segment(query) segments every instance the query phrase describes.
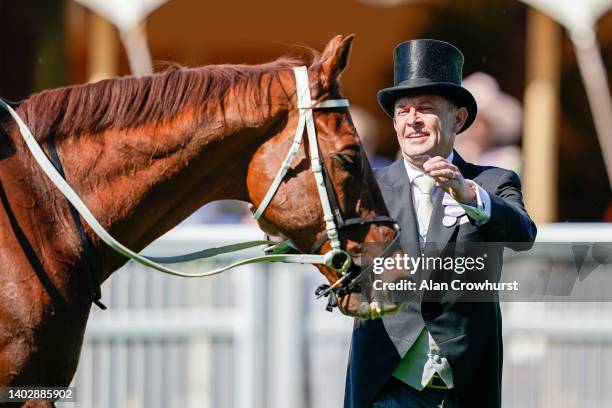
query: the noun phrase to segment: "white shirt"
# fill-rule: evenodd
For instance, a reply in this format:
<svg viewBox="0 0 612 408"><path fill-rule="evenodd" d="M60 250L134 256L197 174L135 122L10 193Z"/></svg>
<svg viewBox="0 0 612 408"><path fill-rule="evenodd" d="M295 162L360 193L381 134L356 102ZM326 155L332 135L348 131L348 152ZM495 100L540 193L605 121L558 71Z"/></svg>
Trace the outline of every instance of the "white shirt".
<svg viewBox="0 0 612 408"><path fill-rule="evenodd" d="M453 388L453 379L450 364L437 345L425 326L422 331L393 373L394 376L417 390L423 390L436 372L448 387ZM480 225L485 223L490 219L491 211L491 201L487 192L471 180L467 180L474 187L476 194L476 207L457 203L465 210L466 214ZM412 196L414 208L418 209L421 194L413 182L415 178L424 176L424 172L414 167L404 160L405 167L412 187ZM426 242L428 226L419 225L419 232L422 241ZM436 187L432 193L432 199L435 204L437 198L444 193L442 189ZM452 150L447 159L452 162L454 154Z"/></svg>

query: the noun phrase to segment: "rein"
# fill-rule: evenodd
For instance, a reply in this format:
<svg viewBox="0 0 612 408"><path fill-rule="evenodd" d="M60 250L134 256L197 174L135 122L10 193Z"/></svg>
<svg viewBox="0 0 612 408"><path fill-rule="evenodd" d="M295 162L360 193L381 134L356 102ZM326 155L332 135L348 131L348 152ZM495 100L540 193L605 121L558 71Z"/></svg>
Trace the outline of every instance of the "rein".
<svg viewBox="0 0 612 408"><path fill-rule="evenodd" d="M328 176L324 170L324 163L320 156L313 114L313 109L323 109L348 107L349 103L347 99L328 100L316 103L311 100L307 69L303 66L294 68L298 101L299 120L293 142L290 149L265 197L253 216L256 220L261 217L274 196L300 147L305 129L308 135L311 167L315 176L319 196L323 210L326 229L325 234L317 242L313 252L317 252L326 240L330 240L331 250L322 255L288 253L294 249L289 240L279 244L268 240L251 241L214 248L210 248L188 254L169 257L156 257L140 255L126 247L109 234L102 226L65 179L59 158L51 140L48 145L53 164L35 139L27 125L9 104L0 98L0 105L13 117L28 148L43 171L50 180L68 200L72 217L83 244L93 282L94 291L94 303L104 310L105 306L100 301L100 278L95 265L94 251L77 214L82 217L103 242L120 254L134 261L167 274L184 277L202 277L215 275L242 265L266 262L275 262L324 265L339 274L340 278L332 285L322 285L317 291L317 297L332 295L329 300L328 308L337 305L336 296L355 289L361 278L372 269L373 265L363 268L357 276L353 276L349 269L352 263L352 256L342 248L338 233L338 228L352 225L376 222L392 222L397 232L396 237L387 247L382 256L388 256L399 240L400 230L395 220L386 216L356 218L343 221L334 191ZM177 263L212 257L221 254L238 251L262 245L266 245L265 255L250 258L235 262L226 266L198 273L186 273L167 267L161 264ZM348 284L342 288L337 287L348 279Z"/></svg>

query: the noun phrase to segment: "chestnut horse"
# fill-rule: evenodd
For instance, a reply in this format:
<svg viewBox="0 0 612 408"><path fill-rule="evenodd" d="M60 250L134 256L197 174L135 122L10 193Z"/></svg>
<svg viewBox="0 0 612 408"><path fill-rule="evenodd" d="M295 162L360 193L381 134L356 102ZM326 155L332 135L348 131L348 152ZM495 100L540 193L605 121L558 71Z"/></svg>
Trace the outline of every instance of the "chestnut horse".
<svg viewBox="0 0 612 408"><path fill-rule="evenodd" d="M55 144L69 183L108 232L128 247L139 251L205 203L222 199L238 199L259 206L292 142L297 123L296 86L292 68L304 62L283 57L269 64L208 66L194 69L175 68L143 78L126 77L41 92L23 101L15 108L44 149L50 139ZM0 386L68 386L74 374L92 299L92 284L83 245L65 199L42 172L29 153L14 121L2 110L0 122ZM346 107L315 111L314 115L320 151L342 213L350 218L388 214ZM300 251L307 252L326 230L305 139L291 167L264 214L262 223L291 239ZM313 101L341 98L338 79L346 66L352 38L337 36L329 42L322 54L307 67ZM375 222L351 227L341 231L342 246L352 255L358 256L363 242L392 242L396 233L389 223ZM127 261L105 245L88 227L84 228L96 255L101 282ZM364 318L376 317L348 294L341 299L342 312ZM378 306L378 315L396 309L398 305L390 302ZM323 266L317 266L332 284L339 276ZM49 402L29 401L24 406L54 406ZM330 250L327 241L319 252Z"/></svg>

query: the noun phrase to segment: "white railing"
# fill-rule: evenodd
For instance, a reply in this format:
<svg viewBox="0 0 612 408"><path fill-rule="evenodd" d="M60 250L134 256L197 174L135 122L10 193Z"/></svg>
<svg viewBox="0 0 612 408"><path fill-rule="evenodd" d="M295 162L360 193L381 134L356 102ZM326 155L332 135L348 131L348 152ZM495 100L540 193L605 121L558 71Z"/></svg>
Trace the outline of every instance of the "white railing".
<svg viewBox="0 0 612 408"><path fill-rule="evenodd" d="M127 407L296 408L336 408L341 407L352 320L339 314L324 312L325 299L314 301L313 291L324 280L315 268L295 265L263 264L242 267L213 278L187 279L166 276L130 263L114 274L103 286L103 300L109 307L108 311L92 310L74 384L77 388L77 406L87 408ZM514 303L504 305L505 362L504 367L504 407L553 407L612 406L612 396L602 384L612 383L612 375L602 368L612 366L612 317L612 308L607 304L537 304ZM168 255L262 237L254 226L227 226L186 227L172 231L143 251L148 254ZM540 225L538 238L540 242L612 241L612 227L602 224ZM186 268L213 267L213 262L193 263ZM224 256L220 262L229 262L234 257ZM245 257L257 251L244 251Z"/></svg>

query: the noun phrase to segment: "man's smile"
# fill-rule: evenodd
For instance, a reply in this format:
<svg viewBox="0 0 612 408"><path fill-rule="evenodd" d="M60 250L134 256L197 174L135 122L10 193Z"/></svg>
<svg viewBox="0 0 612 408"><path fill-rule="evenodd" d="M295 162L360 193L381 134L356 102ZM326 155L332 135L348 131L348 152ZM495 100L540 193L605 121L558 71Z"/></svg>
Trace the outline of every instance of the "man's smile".
<svg viewBox="0 0 612 408"><path fill-rule="evenodd" d="M412 141L421 141L427 139L429 135L428 133L420 132L411 132L413 133L408 133L404 138Z"/></svg>

